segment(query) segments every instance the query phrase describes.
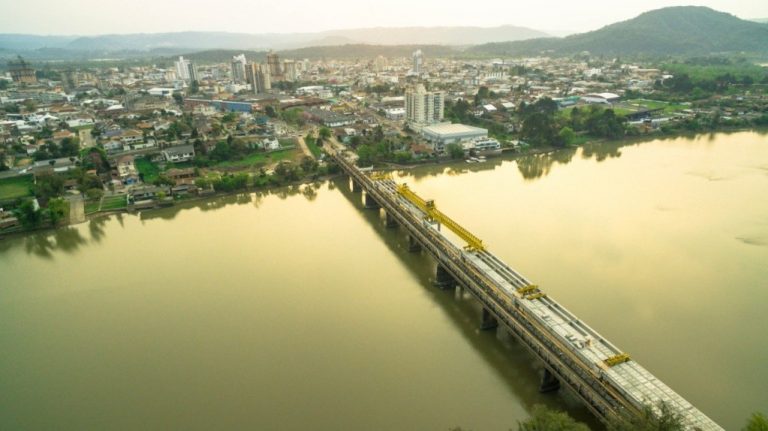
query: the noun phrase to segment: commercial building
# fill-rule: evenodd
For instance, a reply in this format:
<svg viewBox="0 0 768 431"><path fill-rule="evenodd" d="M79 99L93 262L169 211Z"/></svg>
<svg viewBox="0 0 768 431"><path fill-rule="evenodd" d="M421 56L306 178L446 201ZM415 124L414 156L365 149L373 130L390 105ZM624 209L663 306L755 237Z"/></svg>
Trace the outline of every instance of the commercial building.
<svg viewBox="0 0 768 431"><path fill-rule="evenodd" d="M422 136L433 145L435 152L442 152L448 144L459 143L479 138L486 138L489 130L481 128L460 124L443 123L445 124L438 124L422 127L421 132Z"/></svg>
<svg viewBox="0 0 768 431"><path fill-rule="evenodd" d="M428 92L422 84L419 84L414 88L409 89L406 93L405 101L406 113L406 120L412 125L417 127L440 122L444 119L444 101L445 95L443 91Z"/></svg>
<svg viewBox="0 0 768 431"><path fill-rule="evenodd" d="M581 100L586 103L603 104L612 104L616 102L620 99L619 95L612 93L592 93L581 96Z"/></svg>

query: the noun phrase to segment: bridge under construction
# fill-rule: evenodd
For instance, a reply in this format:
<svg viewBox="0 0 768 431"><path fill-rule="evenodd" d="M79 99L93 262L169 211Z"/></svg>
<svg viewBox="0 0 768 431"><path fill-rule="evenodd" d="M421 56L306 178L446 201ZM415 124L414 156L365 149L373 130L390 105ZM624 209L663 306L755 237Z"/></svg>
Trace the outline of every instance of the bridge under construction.
<svg viewBox="0 0 768 431"><path fill-rule="evenodd" d="M680 416L686 429L708 431L722 428L613 344L561 305L536 285L489 252L481 240L437 208L434 201L422 198L405 184L397 184L387 174L361 171L341 152L331 152L331 156L352 181L354 191L363 191L365 207L385 210L387 225L405 228L411 251L424 250L437 261L436 283L445 288L458 285L470 292L482 306L481 329L491 329L501 325L520 339L544 365L545 369L540 388L542 392L555 391L563 384L572 390L595 415L604 421L612 417L642 415L647 406L658 413L661 403ZM445 235L443 228L452 232L463 244Z"/></svg>

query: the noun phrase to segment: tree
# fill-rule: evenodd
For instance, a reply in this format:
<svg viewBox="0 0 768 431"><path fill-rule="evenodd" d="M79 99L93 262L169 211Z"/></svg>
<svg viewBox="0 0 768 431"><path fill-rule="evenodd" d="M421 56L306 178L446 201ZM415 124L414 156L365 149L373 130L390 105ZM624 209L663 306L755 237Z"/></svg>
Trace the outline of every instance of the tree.
<svg viewBox="0 0 768 431"><path fill-rule="evenodd" d="M16 210L16 216L20 223L26 228L32 228L37 227L40 223L42 219L42 215L40 211L35 209L34 203L30 200L25 200L27 201L22 202Z"/></svg>
<svg viewBox="0 0 768 431"><path fill-rule="evenodd" d="M318 164L316 160L312 157L308 156L304 156L300 161L300 165L303 171L308 173L316 171L318 167Z"/></svg>
<svg viewBox="0 0 768 431"><path fill-rule="evenodd" d="M747 424L743 429L743 431L768 431L768 418L761 413L753 413Z"/></svg>
<svg viewBox="0 0 768 431"><path fill-rule="evenodd" d="M199 84L197 80L192 80L189 87L189 93L192 94L197 94L199 91Z"/></svg>
<svg viewBox="0 0 768 431"><path fill-rule="evenodd" d="M57 198L49 200L47 210L52 226L56 226L65 216L69 208L68 203L64 199Z"/></svg>
<svg viewBox="0 0 768 431"><path fill-rule="evenodd" d="M271 118L275 118L278 116L277 112L273 106L269 105L265 107L265 114Z"/></svg>
<svg viewBox="0 0 768 431"><path fill-rule="evenodd" d="M532 410L532 417L523 422L518 422L518 431L589 431L589 428L584 424L576 421L566 413L559 411L549 409L541 405L535 405Z"/></svg>
<svg viewBox="0 0 768 431"><path fill-rule="evenodd" d="M183 104L183 97L182 95L178 93L174 93L172 96L174 100L178 106L182 106Z"/></svg>
<svg viewBox="0 0 768 431"><path fill-rule="evenodd" d="M645 407L639 416L626 416L609 418L608 427L608 431L683 431L685 428L682 420L682 416L673 411L666 403L660 402L655 410L650 404Z"/></svg>
<svg viewBox="0 0 768 431"><path fill-rule="evenodd" d="M451 159L460 159L464 157L464 152L463 148L460 144L456 143L451 143L446 146L446 148L447 152Z"/></svg>
<svg viewBox="0 0 768 431"><path fill-rule="evenodd" d="M64 179L60 176L53 174L42 174L37 177L34 191L36 196L42 199L49 199L58 196L64 192Z"/></svg>
<svg viewBox="0 0 768 431"><path fill-rule="evenodd" d="M575 134L573 130L569 127L565 126L560 131L558 134L559 139L559 143L563 146L568 146L572 145L575 139Z"/></svg>
<svg viewBox="0 0 768 431"><path fill-rule="evenodd" d="M318 139L321 141L329 140L332 135L332 134L331 130L327 127L321 127L318 132Z"/></svg>

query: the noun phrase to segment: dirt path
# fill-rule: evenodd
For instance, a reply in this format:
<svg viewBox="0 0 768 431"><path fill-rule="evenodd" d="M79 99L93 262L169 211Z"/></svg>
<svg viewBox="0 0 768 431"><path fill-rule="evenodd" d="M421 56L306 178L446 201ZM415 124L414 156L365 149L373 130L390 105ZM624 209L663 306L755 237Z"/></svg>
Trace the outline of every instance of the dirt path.
<svg viewBox="0 0 768 431"><path fill-rule="evenodd" d="M70 224L75 224L84 223L86 220L84 206L84 200L81 195L77 195L69 197L69 202L70 206L69 217Z"/></svg>

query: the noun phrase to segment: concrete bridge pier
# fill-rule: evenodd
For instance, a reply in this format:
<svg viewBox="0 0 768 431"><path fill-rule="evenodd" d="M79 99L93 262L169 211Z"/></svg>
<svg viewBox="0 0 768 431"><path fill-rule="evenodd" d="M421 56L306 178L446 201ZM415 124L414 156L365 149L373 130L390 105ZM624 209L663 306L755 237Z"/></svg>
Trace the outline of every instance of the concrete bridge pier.
<svg viewBox="0 0 768 431"><path fill-rule="evenodd" d="M497 319L493 316L494 315L483 306L482 312L480 330L489 330L494 329L498 327L498 323Z"/></svg>
<svg viewBox="0 0 768 431"><path fill-rule="evenodd" d="M364 207L368 209L378 209L381 207L379 203L369 194L365 192L364 197Z"/></svg>
<svg viewBox="0 0 768 431"><path fill-rule="evenodd" d="M453 287L457 284L453 277L442 265L438 264L436 271L435 285L441 289L445 290Z"/></svg>
<svg viewBox="0 0 768 431"><path fill-rule="evenodd" d="M385 226L388 228L394 228L398 226L398 224L396 220L390 213L385 211Z"/></svg>
<svg viewBox="0 0 768 431"><path fill-rule="evenodd" d="M416 238L409 234L408 236L407 234L408 242L408 250L411 252L418 252L422 249L421 245Z"/></svg>
<svg viewBox="0 0 768 431"><path fill-rule="evenodd" d="M358 182L354 181L354 179L350 178L350 185L351 191L357 193L362 191L362 188Z"/></svg>
<svg viewBox="0 0 768 431"><path fill-rule="evenodd" d="M540 393L548 393L557 391L560 387L560 382L555 376L548 368L544 368L544 373L543 373L539 390Z"/></svg>

